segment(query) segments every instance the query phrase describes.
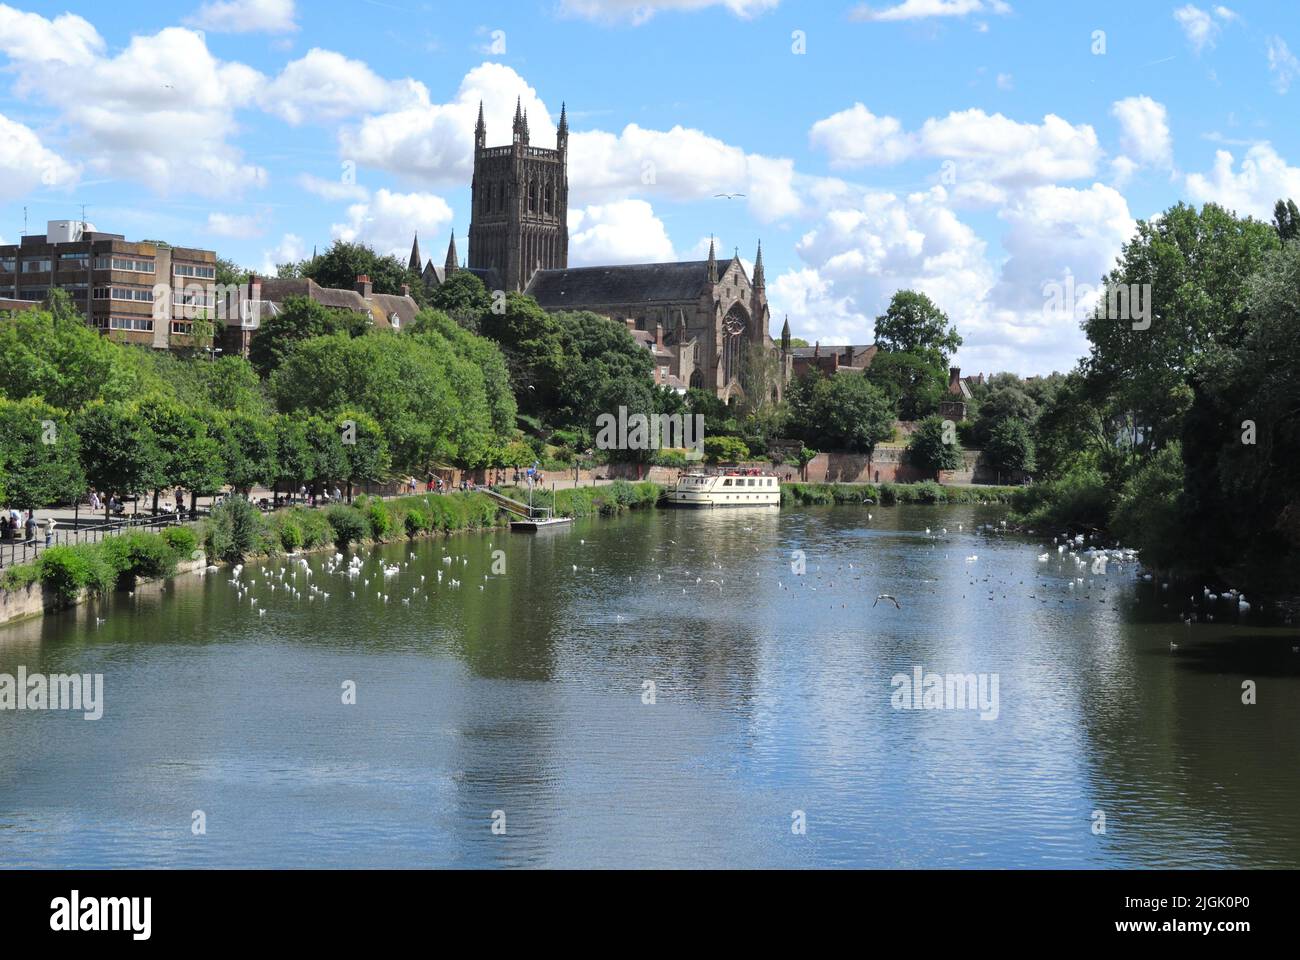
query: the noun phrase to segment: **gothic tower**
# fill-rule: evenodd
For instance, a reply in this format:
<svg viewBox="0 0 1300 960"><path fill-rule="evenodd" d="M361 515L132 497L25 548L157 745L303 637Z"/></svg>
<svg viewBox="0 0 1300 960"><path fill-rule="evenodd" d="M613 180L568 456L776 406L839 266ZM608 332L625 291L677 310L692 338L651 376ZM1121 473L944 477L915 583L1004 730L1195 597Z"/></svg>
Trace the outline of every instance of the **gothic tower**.
<svg viewBox="0 0 1300 960"><path fill-rule="evenodd" d="M566 108L562 108L557 134L556 150L531 146L527 115L517 100L511 145L489 148L481 103L476 127L471 222L469 236L469 268L492 271L495 282L507 291L523 291L537 269L566 269L568 250L567 215L568 188L567 173L568 124Z"/></svg>

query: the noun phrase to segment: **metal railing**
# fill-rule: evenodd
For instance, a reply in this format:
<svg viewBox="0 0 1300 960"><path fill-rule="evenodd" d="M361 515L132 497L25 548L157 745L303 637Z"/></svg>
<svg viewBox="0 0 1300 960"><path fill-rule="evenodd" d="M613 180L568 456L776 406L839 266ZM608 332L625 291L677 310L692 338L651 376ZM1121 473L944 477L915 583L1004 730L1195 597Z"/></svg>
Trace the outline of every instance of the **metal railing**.
<svg viewBox="0 0 1300 960"><path fill-rule="evenodd" d="M0 539L0 568L34 562L42 552L50 547L102 542L105 538L133 530L158 529L178 525L184 522L182 517L174 513L145 516L136 516L99 523L85 524L80 523L56 525L48 540L38 525L35 537L27 538L23 530L15 539Z"/></svg>

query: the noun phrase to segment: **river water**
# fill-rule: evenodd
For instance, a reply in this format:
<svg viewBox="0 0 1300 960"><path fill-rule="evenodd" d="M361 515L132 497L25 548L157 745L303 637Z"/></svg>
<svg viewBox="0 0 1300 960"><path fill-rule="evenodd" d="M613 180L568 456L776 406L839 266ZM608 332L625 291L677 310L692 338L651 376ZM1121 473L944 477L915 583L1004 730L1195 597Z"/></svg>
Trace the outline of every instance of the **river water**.
<svg viewBox="0 0 1300 960"><path fill-rule="evenodd" d="M671 867L1300 867L1300 637L1287 628L1259 626L1222 605L1214 623L1182 624L1187 591L1140 581L1132 568L1097 574L1035 541L975 528L1000 522L998 507L899 507L697 512L652 511L533 535L494 533L365 549L363 574L350 580L329 554L310 557L311 579L287 561L247 565L237 590L227 570L116 596L106 603L0 631L0 673L103 674L105 708L97 722L69 712L0 711L0 867ZM924 674L975 674L984 681L985 709L899 709L902 683L918 666ZM1243 704L1243 682L1253 681L1255 704Z"/></svg>

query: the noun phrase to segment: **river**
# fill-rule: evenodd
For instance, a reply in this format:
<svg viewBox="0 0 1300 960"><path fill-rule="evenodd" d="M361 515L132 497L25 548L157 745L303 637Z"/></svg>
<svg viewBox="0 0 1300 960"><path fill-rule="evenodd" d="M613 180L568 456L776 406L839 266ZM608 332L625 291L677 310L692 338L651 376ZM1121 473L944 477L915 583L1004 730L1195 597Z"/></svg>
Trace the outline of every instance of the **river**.
<svg viewBox="0 0 1300 960"><path fill-rule="evenodd" d="M311 581L289 561L247 564L237 590L228 570L117 595L106 602L0 631L0 673L103 674L104 716L93 722L67 711L0 711L0 867L1225 867L1300 867L1300 655L1295 630L1257 625L1225 606L1213 624L1182 624L1187 592L1140 581L1132 568L1080 571L1068 554L1040 561L1044 541L976 530L1003 517L996 506L876 506L698 513L651 511L529 536L496 532L363 549L364 572L350 580L329 554L310 556ZM900 682L916 669L977 676L997 695L994 709L898 709ZM1253 681L1255 704L1243 704L1243 681Z"/></svg>

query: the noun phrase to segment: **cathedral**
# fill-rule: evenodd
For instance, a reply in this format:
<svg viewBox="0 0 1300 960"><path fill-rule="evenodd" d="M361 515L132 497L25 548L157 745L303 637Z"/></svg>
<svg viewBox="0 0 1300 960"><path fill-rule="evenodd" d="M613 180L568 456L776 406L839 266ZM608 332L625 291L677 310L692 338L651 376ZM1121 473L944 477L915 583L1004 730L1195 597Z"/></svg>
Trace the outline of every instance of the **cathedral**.
<svg viewBox="0 0 1300 960"><path fill-rule="evenodd" d="M775 376L764 378L772 400L779 400L794 368L787 320L779 346L771 340L761 243L758 248L752 279L746 272L738 255L720 260L711 242L708 260L568 268L568 109L562 108L555 149L531 145L527 113L517 103L511 146L489 147L481 104L476 126L468 266L459 266L454 234L442 269L422 262L417 237L410 264L431 289L464 268L481 278L489 290L527 293L548 311L589 311L621 322L654 355L656 383L679 389L706 389L725 401L740 400L755 382L743 374L757 347L766 353Z"/></svg>

